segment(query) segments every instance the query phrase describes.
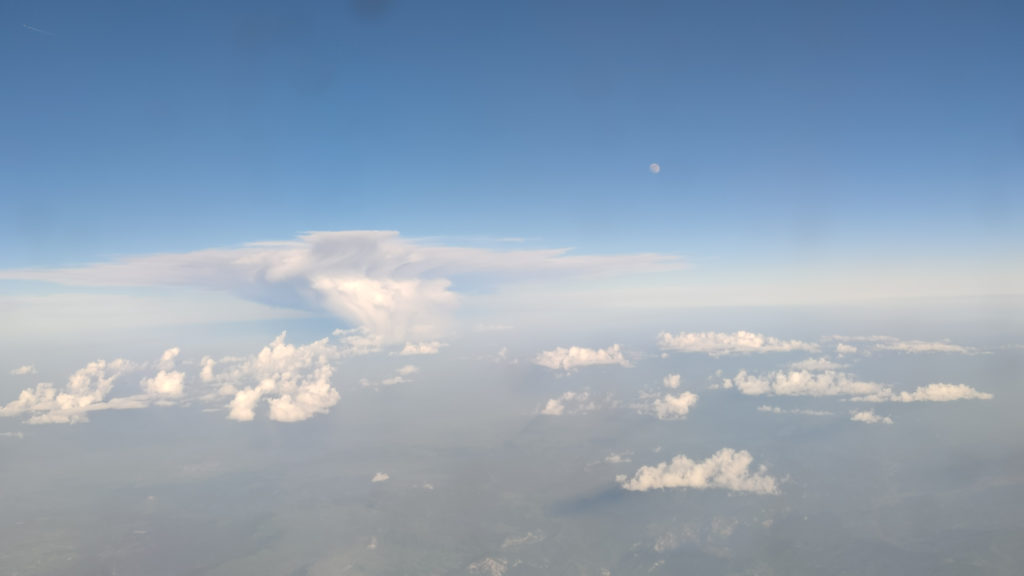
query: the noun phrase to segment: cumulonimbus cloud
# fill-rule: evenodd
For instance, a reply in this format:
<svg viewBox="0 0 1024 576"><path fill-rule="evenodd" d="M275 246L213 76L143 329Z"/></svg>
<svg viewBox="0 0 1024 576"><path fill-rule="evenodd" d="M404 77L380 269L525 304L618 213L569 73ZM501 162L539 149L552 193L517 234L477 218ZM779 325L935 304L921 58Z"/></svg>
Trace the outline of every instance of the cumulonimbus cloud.
<svg viewBox="0 0 1024 576"><path fill-rule="evenodd" d="M784 340L746 331L739 331L734 333L700 332L672 334L664 331L658 335L658 345L662 350L691 353L705 353L714 357L735 354L800 351L817 352L819 348L818 344L794 340Z"/></svg>
<svg viewBox="0 0 1024 576"><path fill-rule="evenodd" d="M581 367L597 365L617 365L625 367L631 367L630 363L624 356L618 343L603 349L595 349L573 346L568 348L560 347L539 353L534 360L535 364L554 370L573 371Z"/></svg>
<svg viewBox="0 0 1024 576"><path fill-rule="evenodd" d="M642 466L631 478L622 474L616 478L621 487L630 491L644 492L652 490L676 488L707 489L723 489L732 491L762 494L775 494L779 492L777 480L768 474L765 466L752 470L753 457L745 450L738 451L728 448L723 448L707 459L698 462L690 459L683 455L678 455L668 462L662 462L654 466Z"/></svg>
<svg viewBox="0 0 1024 576"><path fill-rule="evenodd" d="M0 279L34 280L85 286L184 286L225 291L250 300L281 307L302 308L328 312L394 344L406 341L431 341L446 329L450 312L458 303L459 297L452 289L452 279L483 275L497 281L571 275L604 275L680 268L678 257L658 254L610 255L572 255L567 249L502 251L462 246L447 246L403 238L395 231L336 231L307 233L292 241L254 243L232 248L137 256L72 268L0 270Z"/></svg>

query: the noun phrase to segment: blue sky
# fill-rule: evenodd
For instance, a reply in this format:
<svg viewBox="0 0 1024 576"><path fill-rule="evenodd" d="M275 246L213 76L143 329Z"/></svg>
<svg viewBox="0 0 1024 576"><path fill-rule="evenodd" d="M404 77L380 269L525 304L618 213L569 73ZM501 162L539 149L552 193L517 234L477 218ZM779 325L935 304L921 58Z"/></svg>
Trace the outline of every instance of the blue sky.
<svg viewBox="0 0 1024 576"><path fill-rule="evenodd" d="M0 96L1 265L8 267L68 265L134 253L191 250L251 241L286 239L307 230L394 229L409 237L522 237L540 244L597 252L660 251L745 264L789 262L814 245L829 258L854 259L896 255L917 260L994 258L993 267L1020 259L1024 154L1024 39L1019 33L1024 10L1018 2L742 3L602 2L428 3L368 1L352 3L200 3L10 2L1 10L0 63L8 80ZM646 169L654 161L663 167L656 176Z"/></svg>
<svg viewBox="0 0 1024 576"><path fill-rule="evenodd" d="M789 2L529 1L159 2L10 0L0 4L0 566L25 575L140 574L164 575L479 574L953 574L1017 575L1024 560L1024 377L1024 2Z"/></svg>

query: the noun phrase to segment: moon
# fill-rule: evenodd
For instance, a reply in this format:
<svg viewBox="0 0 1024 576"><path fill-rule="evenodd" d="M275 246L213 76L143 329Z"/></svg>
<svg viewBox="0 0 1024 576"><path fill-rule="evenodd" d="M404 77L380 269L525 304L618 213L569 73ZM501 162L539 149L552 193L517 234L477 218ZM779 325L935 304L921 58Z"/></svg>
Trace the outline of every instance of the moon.
<svg viewBox="0 0 1024 576"><path fill-rule="evenodd" d="M657 174L660 172L661 168L659 164L657 163L651 163L649 166L649 171L653 174Z"/></svg>

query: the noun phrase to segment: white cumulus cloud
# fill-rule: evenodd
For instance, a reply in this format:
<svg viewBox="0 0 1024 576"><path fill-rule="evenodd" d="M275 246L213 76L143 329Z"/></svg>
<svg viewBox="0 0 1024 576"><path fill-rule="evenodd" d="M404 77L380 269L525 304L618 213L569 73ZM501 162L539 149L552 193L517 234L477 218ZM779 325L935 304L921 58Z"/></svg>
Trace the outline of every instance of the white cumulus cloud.
<svg viewBox="0 0 1024 576"><path fill-rule="evenodd" d="M850 420L856 422L871 424L876 424L880 423L885 424L892 424L893 420L887 416L882 416L875 414L873 410L868 410L866 411L860 411L852 412Z"/></svg>
<svg viewBox="0 0 1024 576"><path fill-rule="evenodd" d="M653 404L653 409L658 418L662 420L682 419L688 414L690 410L697 402L699 398L697 394L687 391L674 396L670 394L666 394L661 398L656 399Z"/></svg>
<svg viewBox="0 0 1024 576"><path fill-rule="evenodd" d="M534 360L535 364L555 370L572 371L580 367L596 365L605 365L616 364L628 368L632 365L625 359L618 343L603 349L595 349L573 346L569 348L559 347L539 353Z"/></svg>
<svg viewBox="0 0 1024 576"><path fill-rule="evenodd" d="M134 398L110 403L105 401L112 389L114 381L131 368L130 362L121 359L108 362L101 359L88 364L71 375L66 385L59 390L50 383L40 383L34 388L28 388L21 391L17 399L0 407L0 416L28 416L28 423L75 423L88 421L88 413L96 410L138 407L139 400Z"/></svg>
<svg viewBox="0 0 1024 576"><path fill-rule="evenodd" d="M159 371L155 376L141 380L142 389L150 396L161 399L180 398L185 390L183 384L185 376L183 372L174 370L175 359L180 353L180 349L176 347L166 350L163 354L159 363Z"/></svg>
<svg viewBox="0 0 1024 576"><path fill-rule="evenodd" d="M658 344L662 350L695 353L705 353L715 357L732 354L801 351L817 352L819 348L817 344L793 340L784 340L746 331L740 331L733 333L702 332L690 333L683 332L674 335L667 332L659 333Z"/></svg>
<svg viewBox="0 0 1024 576"><path fill-rule="evenodd" d="M256 408L264 402L268 407L268 417L272 420L283 422L301 421L326 412L338 402L340 395L331 384L333 369L331 362L344 354L345 350L332 343L326 338L304 345L297 346L284 342L287 335L283 332L255 356L241 359L226 359L216 363L224 368L218 373L209 370L210 381L221 383L220 396L231 396L229 418L240 421L250 421L255 418Z"/></svg>
<svg viewBox="0 0 1024 576"><path fill-rule="evenodd" d="M28 365L24 365L13 369L8 372L12 375L24 375L35 374L38 372L34 366L30 364Z"/></svg>
<svg viewBox="0 0 1024 576"><path fill-rule="evenodd" d="M750 470L754 459L749 452L723 448L705 460L696 462L683 455L678 455L668 462L663 462L653 466L643 466L630 478L624 475L616 478L622 488L631 491L643 492L656 489L679 488L706 489L713 488L761 494L775 494L779 491L776 479L768 475L766 467L762 465L755 470Z"/></svg>
<svg viewBox="0 0 1024 576"><path fill-rule="evenodd" d="M669 374L664 377L662 382L665 387L672 389L676 389L680 386L681 382L681 376L678 374Z"/></svg>
<svg viewBox="0 0 1024 576"><path fill-rule="evenodd" d="M390 476L386 473L381 472L377 472L371 479L371 483L377 483L384 482L390 479Z"/></svg>

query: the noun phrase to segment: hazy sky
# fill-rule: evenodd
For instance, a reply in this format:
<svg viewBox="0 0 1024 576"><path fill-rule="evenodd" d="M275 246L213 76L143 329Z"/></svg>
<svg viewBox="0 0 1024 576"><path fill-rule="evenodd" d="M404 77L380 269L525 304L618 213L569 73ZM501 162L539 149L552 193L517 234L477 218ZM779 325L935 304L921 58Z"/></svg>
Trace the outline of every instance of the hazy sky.
<svg viewBox="0 0 1024 576"><path fill-rule="evenodd" d="M0 392L0 574L672 574L1015 574L1024 559L1024 430L1019 423L1024 343L1024 5L1019 2L429 2L360 0L345 2L6 2L0 10Z"/></svg>

